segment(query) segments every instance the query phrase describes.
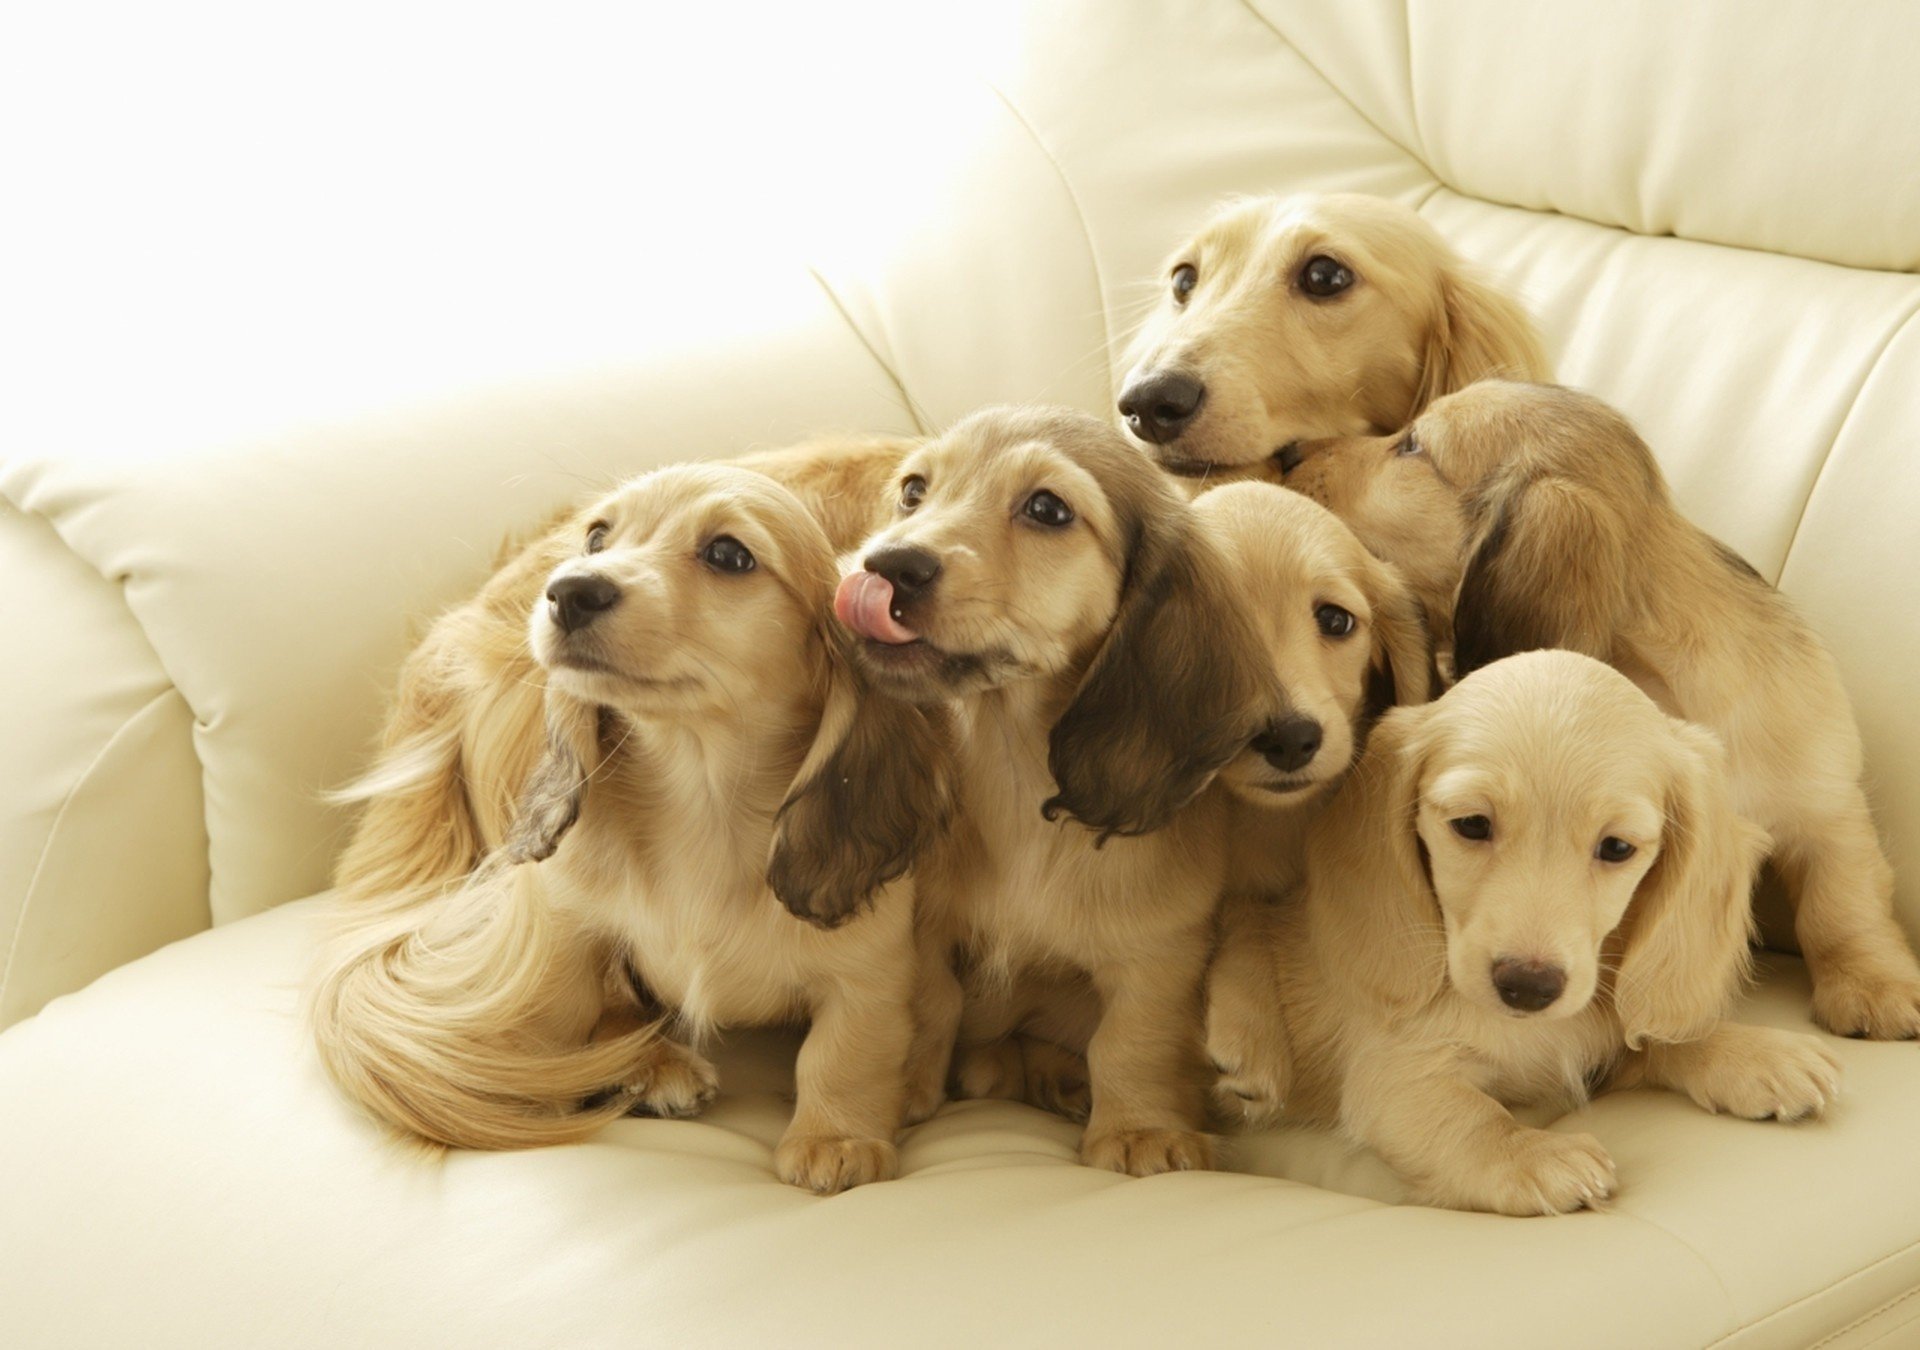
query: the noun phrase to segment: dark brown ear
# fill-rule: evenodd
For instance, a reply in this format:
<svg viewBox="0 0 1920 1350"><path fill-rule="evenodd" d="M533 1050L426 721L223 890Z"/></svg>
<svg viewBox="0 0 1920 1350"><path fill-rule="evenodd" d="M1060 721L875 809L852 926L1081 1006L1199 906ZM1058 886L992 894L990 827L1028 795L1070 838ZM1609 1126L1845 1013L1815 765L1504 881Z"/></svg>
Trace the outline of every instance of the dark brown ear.
<svg viewBox="0 0 1920 1350"><path fill-rule="evenodd" d="M836 927L866 906L883 886L906 873L944 831L952 812L951 738L944 708L917 706L872 692L858 680L839 637L826 638L834 655L821 725L778 815L768 863L768 885L791 913L824 927Z"/></svg>
<svg viewBox="0 0 1920 1350"><path fill-rule="evenodd" d="M1467 503L1476 521L1454 607L1454 676L1457 680L1501 657L1542 648L1565 648L1605 661L1611 658L1615 634L1627 614L1635 548L1625 519L1593 489L1561 476L1498 477Z"/></svg>
<svg viewBox="0 0 1920 1350"><path fill-rule="evenodd" d="M504 856L511 862L538 861L550 857L579 817L592 775L601 766L602 720L610 715L606 709L559 694L550 688L546 696L546 747L523 789L503 846Z"/></svg>
<svg viewBox="0 0 1920 1350"><path fill-rule="evenodd" d="M1395 566L1375 558L1369 576L1373 613L1374 641L1373 670L1379 675L1369 693L1374 713L1388 706L1424 704L1439 694L1439 680L1428 632L1425 609Z"/></svg>
<svg viewBox="0 0 1920 1350"><path fill-rule="evenodd" d="M1539 334L1526 310L1511 296L1455 262L1443 270L1440 281L1440 305L1427 336L1420 384L1406 418L1409 423L1434 401L1484 378L1501 378L1534 382L1551 380L1551 372Z"/></svg>
<svg viewBox="0 0 1920 1350"><path fill-rule="evenodd" d="M1050 821L1063 813L1106 836L1147 834L1166 825L1250 739L1268 710L1281 700L1269 688L1273 676L1256 656L1256 642L1225 562L1197 532L1183 503L1172 500L1142 506L1115 620L1073 698L1050 734L1049 765L1059 791L1042 806Z"/></svg>

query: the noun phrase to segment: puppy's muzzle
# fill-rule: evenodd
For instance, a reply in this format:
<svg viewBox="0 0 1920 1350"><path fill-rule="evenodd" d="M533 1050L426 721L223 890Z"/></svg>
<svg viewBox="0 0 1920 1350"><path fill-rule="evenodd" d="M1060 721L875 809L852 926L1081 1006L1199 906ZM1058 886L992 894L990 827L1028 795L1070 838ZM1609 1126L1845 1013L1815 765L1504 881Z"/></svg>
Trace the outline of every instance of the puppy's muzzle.
<svg viewBox="0 0 1920 1350"><path fill-rule="evenodd" d="M1159 446L1175 441L1191 424L1205 402L1206 386L1195 377L1177 371L1152 372L1129 385L1121 394L1118 407L1130 430L1142 440Z"/></svg>
<svg viewBox="0 0 1920 1350"><path fill-rule="evenodd" d="M941 574L942 566L940 559L929 550L911 545L895 545L876 549L863 560L864 568L886 579L892 585L896 605L903 610L930 590Z"/></svg>
<svg viewBox="0 0 1920 1350"><path fill-rule="evenodd" d="M1559 999L1566 986L1566 972L1559 966L1545 963L1525 961L1514 958L1500 958L1493 963L1491 973L1492 981L1502 1001L1508 1006L1522 1012L1536 1012L1544 1009Z"/></svg>
<svg viewBox="0 0 1920 1350"><path fill-rule="evenodd" d="M1271 723L1249 741L1250 748L1262 755L1273 768L1283 773L1295 773L1309 765L1316 755L1323 741L1323 727L1316 719L1300 715L1295 715Z"/></svg>
<svg viewBox="0 0 1920 1350"><path fill-rule="evenodd" d="M551 580L546 593L550 620L564 633L571 634L589 625L600 615L614 608L621 599L621 590L614 582L596 573L571 573Z"/></svg>

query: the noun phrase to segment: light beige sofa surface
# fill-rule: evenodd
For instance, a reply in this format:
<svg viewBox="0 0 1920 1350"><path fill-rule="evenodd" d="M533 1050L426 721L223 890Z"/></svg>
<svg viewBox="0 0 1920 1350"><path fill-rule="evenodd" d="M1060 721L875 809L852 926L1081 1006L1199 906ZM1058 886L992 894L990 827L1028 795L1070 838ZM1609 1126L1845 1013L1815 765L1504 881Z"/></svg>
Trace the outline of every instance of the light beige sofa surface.
<svg viewBox="0 0 1920 1350"><path fill-rule="evenodd" d="M413 624L477 584L499 539L582 489L672 458L728 454L823 429L930 430L985 402L1042 398L1109 410L1126 332L1171 245L1224 193L1356 189L1400 198L1530 302L1563 378L1624 406L1654 445L1686 510L1791 594L1837 653L1864 729L1872 790L1909 930L1920 933L1920 321L1920 10L1895 0L1849 4L1212 1L1124 6L1083 2L1018 8L1001 59L951 91L957 148L872 170L899 188L861 234L692 314L644 306L608 325L606 349L454 396L389 397L383 413L235 437L133 409L87 434L9 446L0 468L0 747L0 1023L0 1224L0 1344L15 1346L1174 1344L1646 1347L1920 1345L1920 1046L1840 1041L1847 1091L1825 1121L1794 1127L1713 1118L1666 1094L1618 1093L1553 1126L1598 1134L1618 1162L1623 1188L1606 1212L1527 1221L1408 1208L1379 1162L1321 1136L1284 1131L1236 1141L1232 1171L1132 1180L1076 1166L1071 1124L1011 1103L955 1103L904 1137L902 1179L819 1200L773 1179L792 1044L778 1035L728 1038L723 1098L697 1122L621 1121L584 1146L516 1155L413 1156L336 1099L305 1043L298 1008L319 902L346 820L318 796L360 764ZM1806 1024L1804 970L1772 955L1743 1015L1783 1027Z"/></svg>

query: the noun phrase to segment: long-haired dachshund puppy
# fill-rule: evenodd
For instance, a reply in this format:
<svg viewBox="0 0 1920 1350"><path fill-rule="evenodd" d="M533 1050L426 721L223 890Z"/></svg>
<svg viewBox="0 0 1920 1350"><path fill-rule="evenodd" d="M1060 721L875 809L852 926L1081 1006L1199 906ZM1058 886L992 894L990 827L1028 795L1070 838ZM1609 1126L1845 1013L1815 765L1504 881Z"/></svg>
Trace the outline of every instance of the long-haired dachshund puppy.
<svg viewBox="0 0 1920 1350"><path fill-rule="evenodd" d="M544 716L509 753L534 766L505 846L461 885L430 880L388 897L350 897L314 1003L320 1050L336 1081L379 1117L438 1143L505 1148L575 1139L625 1111L676 1115L698 1110L717 1088L712 1066L666 1031L806 1021L794 1117L774 1157L781 1178L825 1193L891 1175L905 1102L911 1047L923 953L914 940L912 883L900 878L948 816L945 733L937 713L861 693L830 611L838 571L827 538L797 498L756 472L710 464L658 470L586 509L567 526L573 556L555 566L530 617L530 649L545 674ZM942 951L927 968L950 985Z"/></svg>
<svg viewBox="0 0 1920 1350"><path fill-rule="evenodd" d="M1168 259L1161 298L1132 343L1118 408L1130 432L1171 473L1211 478L1259 464L1297 440L1398 430L1438 397L1486 376L1547 379L1550 371L1536 329L1520 305L1470 270L1416 212L1382 197L1337 194L1230 200Z"/></svg>
<svg viewBox="0 0 1920 1350"><path fill-rule="evenodd" d="M1722 1021L1748 963L1748 890L1765 838L1732 810L1719 745L1711 733L1666 716L1622 674L1577 653L1542 650L1485 666L1432 704L1387 713L1343 789L1309 828L1304 893L1279 911L1271 953L1293 1055L1288 1119L1334 1123L1385 1158L1423 1203L1520 1215L1566 1212L1604 1199L1615 1186L1614 1164L1595 1138L1521 1126L1506 1107L1523 1104L1579 1105L1601 1083L1681 1091L1707 1110L1786 1121L1818 1113L1838 1089L1839 1066L1817 1037Z"/></svg>
<svg viewBox="0 0 1920 1350"><path fill-rule="evenodd" d="M1920 968L1892 912L1893 879L1861 785L1863 763L1859 733L1834 660L1792 605L1730 549L1699 530L1676 511L1654 457L1623 416L1595 398L1558 387L1488 382L1436 403L1404 436L1305 444L1289 454L1285 481L1341 514L1375 551L1397 563L1427 602L1461 675L1509 653L1540 647L1571 648L1617 665L1673 714L1712 728L1725 742L1737 810L1766 828L1794 910L1796 936L1813 975L1815 1019L1837 1033L1888 1039L1920 1036Z"/></svg>
<svg viewBox="0 0 1920 1350"><path fill-rule="evenodd" d="M504 841L540 748L546 674L528 646L526 614L539 602L553 570L578 552L577 508L570 508L529 541L508 541L489 580L474 598L440 616L405 661L373 769L333 798L362 807L351 839L336 867L335 883L350 895L391 896L424 884L458 879ZM895 437L838 438L744 456L734 463L764 473L792 491L818 520L836 552L851 547L874 529L898 461L915 442Z"/></svg>
<svg viewBox="0 0 1920 1350"><path fill-rule="evenodd" d="M843 580L836 608L859 641L857 659L876 687L909 702L952 705L956 718L959 821L940 879L920 873L923 908L965 950L972 990L961 1038L964 1047L996 1042L1018 1030L1015 1001L999 996L1030 971L1092 987L1099 1017L1088 1038L1092 1104L1081 1152L1086 1163L1139 1175L1210 1165L1200 1064L1201 985L1225 863L1226 799L1206 785L1261 730L1278 704L1232 575L1174 486L1113 429L1081 414L1045 409L994 409L972 416L901 462L896 519L859 549L862 569Z"/></svg>

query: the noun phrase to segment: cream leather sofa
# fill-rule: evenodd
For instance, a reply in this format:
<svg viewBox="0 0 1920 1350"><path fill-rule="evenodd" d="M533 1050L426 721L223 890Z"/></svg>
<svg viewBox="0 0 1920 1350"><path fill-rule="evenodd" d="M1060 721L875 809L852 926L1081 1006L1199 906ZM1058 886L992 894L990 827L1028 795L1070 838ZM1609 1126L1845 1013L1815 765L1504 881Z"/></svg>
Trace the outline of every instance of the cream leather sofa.
<svg viewBox="0 0 1920 1350"><path fill-rule="evenodd" d="M1325 1137L1283 1132L1238 1141L1231 1171L1130 1180L1075 1165L1073 1125L1011 1103L955 1103L904 1138L902 1179L824 1201L777 1184L770 1170L791 1043L735 1036L721 1052L726 1095L698 1122L623 1121L579 1148L425 1160L393 1146L331 1093L302 1037L299 989L342 818L317 798L359 764L412 623L476 584L496 539L581 489L671 457L719 455L829 427L920 430L990 401L1043 398L1109 409L1127 317L1168 247L1222 193L1341 188L1399 197L1531 301L1564 378L1626 407L1658 450L1686 509L1795 597L1837 652L1858 708L1909 931L1920 926L1920 110L1920 10L1895 0L1852 5L1224 0L1122 8L1084 1L1016 12L1009 57L960 92L968 128L859 243L687 313L627 312L601 350L457 397L390 397L388 411L259 435L218 435L138 407L89 436L11 447L0 471L0 747L0 1065L0 1345L69 1346L1284 1344L1288 1346L1920 1346L1920 1046L1840 1042L1848 1089L1827 1120L1795 1127L1711 1118L1670 1095L1620 1093L1556 1124L1598 1134L1618 1160L1623 1190L1607 1212L1528 1221L1403 1208L1383 1167ZM1802 1026L1808 988L1795 959L1775 955L1745 1010L1757 1022Z"/></svg>

